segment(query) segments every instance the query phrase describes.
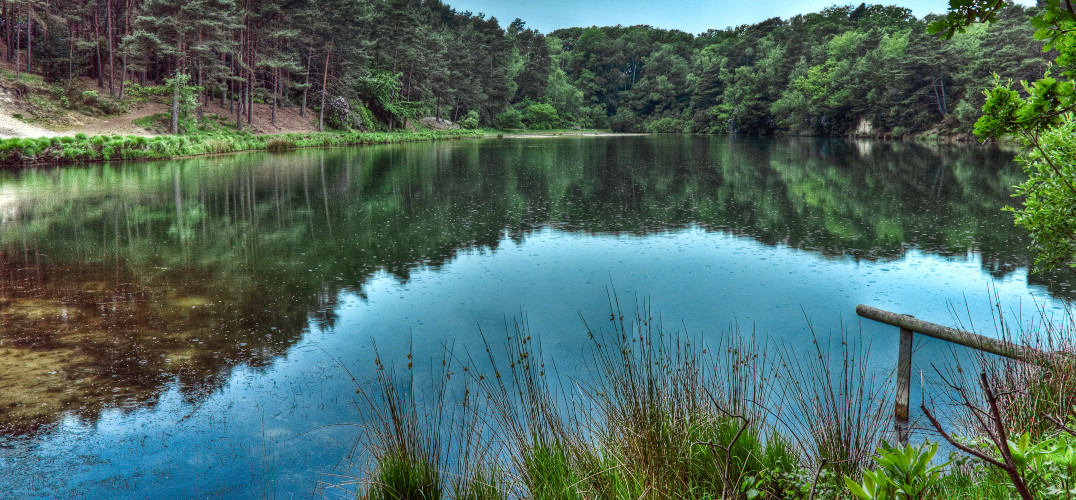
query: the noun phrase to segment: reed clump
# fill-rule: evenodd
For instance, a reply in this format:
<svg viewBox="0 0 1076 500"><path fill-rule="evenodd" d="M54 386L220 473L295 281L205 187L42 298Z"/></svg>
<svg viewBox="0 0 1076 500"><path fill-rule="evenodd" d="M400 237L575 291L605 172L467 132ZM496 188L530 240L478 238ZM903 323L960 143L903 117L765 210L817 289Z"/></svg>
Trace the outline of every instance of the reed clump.
<svg viewBox="0 0 1076 500"><path fill-rule="evenodd" d="M836 491L838 474L813 474L806 468L813 450L806 441L791 439L778 396L793 388L782 385L793 372L783 369L765 342L731 328L715 339L664 329L644 302L627 317L613 296L609 324L603 328L586 327L590 340L586 355L595 378L574 382L558 377L555 365L542 354L542 343L524 316L509 326L503 342L486 339L483 356L446 352L425 403L416 402L411 359L403 387L393 384L391 370L378 363L378 384L358 387L364 416L373 423L361 442L366 458L359 470L363 498L455 498L614 499L807 498L811 477L832 483L819 491ZM449 392L464 393L460 404L447 406L445 397ZM814 396L820 400L835 400L840 392ZM389 495L404 489L420 496ZM884 433L880 429L862 432L872 437ZM886 424L882 419L859 425ZM816 391L838 391L836 385ZM852 422L826 423L851 427Z"/></svg>
<svg viewBox="0 0 1076 500"><path fill-rule="evenodd" d="M295 149L297 147L295 142L289 138L283 137L275 137L266 142L266 150L270 152L282 152Z"/></svg>
<svg viewBox="0 0 1076 500"><path fill-rule="evenodd" d="M586 324L588 372L586 381L562 378L524 315L508 325L503 340L485 337L481 355L445 350L428 379L435 385L426 390L415 386L413 353L409 354L407 373L399 378L378 359L378 383L357 386L364 421L371 422L358 447L365 452L356 473L361 499L455 498L468 499L831 499L856 497L845 484L887 474L885 457L896 452L882 443L893 440L891 378L873 376L865 366L871 348L843 331L832 339L815 335L814 350L800 354L733 326L713 337L666 329L644 301L626 315L615 295L610 297L610 318L601 328ZM961 459L947 463L944 476L914 498L1013 498L1005 476L976 460ZM1000 364L996 377L1008 376L1012 387L1042 393L1032 411L1052 411L1071 400L1069 365L1022 371ZM1063 336L1046 332L1055 342Z"/></svg>

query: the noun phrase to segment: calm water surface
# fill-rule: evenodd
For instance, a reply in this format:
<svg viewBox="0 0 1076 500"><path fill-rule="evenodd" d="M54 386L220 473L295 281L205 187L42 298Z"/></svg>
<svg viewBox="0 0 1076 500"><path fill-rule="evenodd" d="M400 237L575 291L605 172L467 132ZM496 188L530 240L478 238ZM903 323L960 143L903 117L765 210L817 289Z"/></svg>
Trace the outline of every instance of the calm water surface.
<svg viewBox="0 0 1076 500"><path fill-rule="evenodd" d="M443 346L477 350L480 332L503 332L506 324L524 315L563 375L586 379L584 319L599 327L608 319L610 287L626 302L648 299L667 327L707 337L734 325L794 348L811 346L808 318L822 335L848 330L873 341L872 370L883 374L892 368L897 329L858 320L853 309L860 302L951 325L957 308L965 325L993 335L992 293L1012 317L1033 318L1037 307L1058 315L1075 292L1069 275L1030 275L1025 237L1001 210L1022 174L1008 153L986 148L934 147L895 143L656 136L604 138L504 139L221 157L177 162L0 173L0 497L154 498L343 495L348 455L359 433L354 399L353 383L337 359L364 385L373 379L374 342L385 360L403 360L412 341L419 363L439 355ZM948 356L937 343L921 341L916 370Z"/></svg>

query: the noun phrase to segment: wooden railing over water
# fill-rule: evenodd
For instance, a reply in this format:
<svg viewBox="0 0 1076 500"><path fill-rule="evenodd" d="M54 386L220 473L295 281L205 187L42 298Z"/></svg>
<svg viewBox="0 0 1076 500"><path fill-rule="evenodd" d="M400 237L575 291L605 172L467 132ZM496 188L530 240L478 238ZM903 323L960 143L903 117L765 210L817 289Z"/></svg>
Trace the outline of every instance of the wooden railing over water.
<svg viewBox="0 0 1076 500"><path fill-rule="evenodd" d="M909 315L900 314L860 304L856 308L857 315L879 322L898 327L900 331L899 351L897 366L897 382L894 415L899 438L904 443L908 443L907 424L909 417L909 406L913 332L997 355L1033 364L1042 364L1059 355L1026 346L924 321Z"/></svg>

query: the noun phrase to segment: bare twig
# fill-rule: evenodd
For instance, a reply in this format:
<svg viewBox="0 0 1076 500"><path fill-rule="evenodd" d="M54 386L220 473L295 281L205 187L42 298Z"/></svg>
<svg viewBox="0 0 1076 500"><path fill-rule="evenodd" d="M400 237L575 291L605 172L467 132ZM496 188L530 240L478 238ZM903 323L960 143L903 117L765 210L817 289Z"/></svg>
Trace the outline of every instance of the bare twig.
<svg viewBox="0 0 1076 500"><path fill-rule="evenodd" d="M1003 470L1009 477L1015 488L1023 500L1032 500L1032 497L1009 448L1007 431L998 404L998 396L993 390L985 372L981 372L980 377L980 384L988 405L989 413L984 412L973 404L967 396L965 392L961 391L964 405L971 409L982 426L981 430L985 432L996 447L1001 457L1001 461L985 453L958 442L945 431L940 423L925 405L921 405L922 412L945 440L958 449Z"/></svg>

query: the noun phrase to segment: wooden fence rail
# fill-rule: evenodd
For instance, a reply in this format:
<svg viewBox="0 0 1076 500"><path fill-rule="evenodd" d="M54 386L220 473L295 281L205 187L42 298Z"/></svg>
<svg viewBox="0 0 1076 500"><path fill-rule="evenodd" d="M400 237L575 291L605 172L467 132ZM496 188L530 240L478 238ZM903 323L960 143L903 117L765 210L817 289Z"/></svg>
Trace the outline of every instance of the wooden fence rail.
<svg viewBox="0 0 1076 500"><path fill-rule="evenodd" d="M924 321L909 315L900 314L860 304L856 308L856 315L900 328L900 337L897 367L897 378L896 399L894 411L899 437L902 442L907 442L907 422L909 418L910 380L911 370L913 333L918 333L986 352L1034 364L1042 364L1058 355L1054 353L1048 353L1034 348L984 336L969 332Z"/></svg>

